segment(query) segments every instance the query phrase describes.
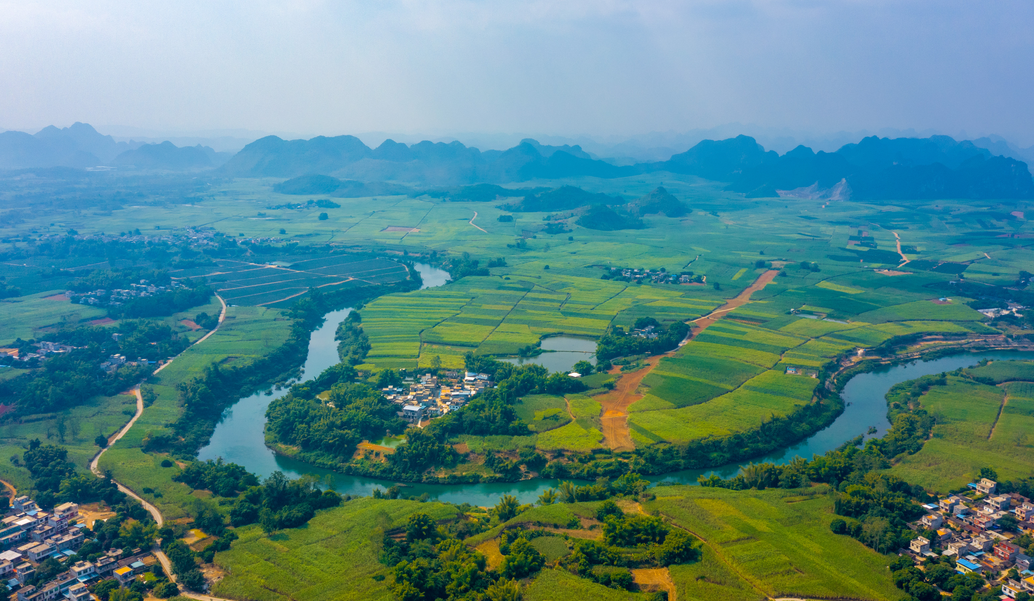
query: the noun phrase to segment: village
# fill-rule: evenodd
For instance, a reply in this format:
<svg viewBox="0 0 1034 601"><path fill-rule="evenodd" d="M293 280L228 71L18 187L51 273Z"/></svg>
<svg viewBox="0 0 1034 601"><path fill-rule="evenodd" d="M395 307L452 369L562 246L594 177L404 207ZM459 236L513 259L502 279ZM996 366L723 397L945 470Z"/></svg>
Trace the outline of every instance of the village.
<svg viewBox="0 0 1034 601"><path fill-rule="evenodd" d="M115 289L111 290L99 289L83 293L79 293L70 290L64 293L73 303L83 304L100 307L119 307L129 300L163 294L186 286L174 281L167 285L154 285L143 279L138 283L131 284L129 289Z"/></svg>
<svg viewBox="0 0 1034 601"><path fill-rule="evenodd" d="M51 512L41 510L33 500L26 496L20 496L13 499L10 510L5 513L0 534L0 581L15 593L17 601L51 601L62 598L72 601L83 601L94 599L87 587L102 580L113 579L119 587L129 587L152 572L161 569L157 559L150 550L113 548L106 551L89 553L90 561L76 553L93 538L91 531L80 515L79 506L74 503L59 504ZM52 567L54 560L63 568L55 575L45 578L45 567ZM51 566L42 566L47 561Z"/></svg>
<svg viewBox="0 0 1034 601"><path fill-rule="evenodd" d="M667 271L663 268L655 270L643 268L621 268L612 267L603 269L607 270L603 277L605 279L620 280L628 282L663 284L706 284L706 275L695 275L691 272L672 273Z"/></svg>
<svg viewBox="0 0 1034 601"><path fill-rule="evenodd" d="M921 566L925 560L946 557L953 559L956 572L963 574L977 574L992 582L1001 582L1003 598L1014 599L1022 593L1029 595L1034 594L1034 572L1031 557L1014 541L1021 536L1034 533L1034 501L1016 493L999 494L997 481L983 477L979 482L969 484L969 493L949 496L923 506L929 513L910 526L920 534L911 541L908 551Z"/></svg>
<svg viewBox="0 0 1034 601"><path fill-rule="evenodd" d="M416 377L405 377L402 386L381 389L386 399L401 406L398 415L409 423L420 425L431 419L442 416L455 409L461 407L484 390L495 386L487 374L469 372L443 371L438 375L426 374Z"/></svg>

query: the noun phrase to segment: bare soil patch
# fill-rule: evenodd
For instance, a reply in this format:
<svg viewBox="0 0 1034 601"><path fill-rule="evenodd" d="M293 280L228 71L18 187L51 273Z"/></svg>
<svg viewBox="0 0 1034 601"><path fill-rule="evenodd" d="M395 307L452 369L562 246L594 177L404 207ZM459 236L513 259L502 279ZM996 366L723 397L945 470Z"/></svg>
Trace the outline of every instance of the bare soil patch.
<svg viewBox="0 0 1034 601"><path fill-rule="evenodd" d="M398 226L387 226L381 231L386 232L400 232L415 233L420 231L419 229L414 227Z"/></svg>
<svg viewBox="0 0 1034 601"><path fill-rule="evenodd" d="M186 319L180 321L181 324L193 331L201 329L201 327L192 320Z"/></svg>
<svg viewBox="0 0 1034 601"><path fill-rule="evenodd" d="M666 591L668 601L676 601L677 590L674 583L671 578L668 568L642 568L631 570L634 581L642 591L651 592Z"/></svg>
<svg viewBox="0 0 1034 601"><path fill-rule="evenodd" d="M93 320L89 322L89 325L98 326L108 325L116 322L114 319L109 318L105 317L107 318L102 318Z"/></svg>
<svg viewBox="0 0 1034 601"><path fill-rule="evenodd" d="M42 300L61 301L70 301L70 298L64 293L58 294L46 297Z"/></svg>
<svg viewBox="0 0 1034 601"><path fill-rule="evenodd" d="M116 513L100 503L88 503L80 506L79 511L82 520L91 530L97 520L104 521L116 515Z"/></svg>

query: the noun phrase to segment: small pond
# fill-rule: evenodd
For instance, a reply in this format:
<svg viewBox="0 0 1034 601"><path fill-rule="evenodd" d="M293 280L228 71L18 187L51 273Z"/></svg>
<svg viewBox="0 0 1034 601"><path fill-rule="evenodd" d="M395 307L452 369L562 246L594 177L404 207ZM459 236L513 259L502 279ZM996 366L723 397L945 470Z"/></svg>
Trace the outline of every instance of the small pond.
<svg viewBox="0 0 1034 601"><path fill-rule="evenodd" d="M584 360L596 365L595 353L597 344L594 340L564 336L543 338L541 345L543 353L535 357L521 358L505 358L501 360L519 365L530 364L536 364L545 367L551 372L569 372L576 363Z"/></svg>

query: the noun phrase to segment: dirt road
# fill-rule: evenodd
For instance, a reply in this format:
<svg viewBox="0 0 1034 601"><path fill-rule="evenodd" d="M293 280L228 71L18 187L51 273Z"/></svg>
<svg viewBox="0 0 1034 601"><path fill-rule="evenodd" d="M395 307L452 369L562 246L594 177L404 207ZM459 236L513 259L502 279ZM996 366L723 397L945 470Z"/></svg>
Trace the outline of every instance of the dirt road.
<svg viewBox="0 0 1034 601"><path fill-rule="evenodd" d="M642 381L659 363L662 357L674 355L675 350L665 354L651 357L646 360L647 365L639 370L625 373L616 383L614 390L594 398L601 404L600 419L604 437L604 443L611 449L617 451L632 451L635 447L627 424L628 408L643 396L637 392ZM710 313L691 322L692 330L685 340L680 343L680 347L689 341L728 313L749 302L751 295L771 283L778 274L779 270L767 270L738 295ZM620 373L620 368L616 368L610 373Z"/></svg>
<svg viewBox="0 0 1034 601"><path fill-rule="evenodd" d="M897 232L892 232L896 239L896 245L897 253L901 256L902 262L898 266L899 268L905 265L911 261L906 256L902 251L902 246L901 242L900 237Z"/></svg>
<svg viewBox="0 0 1034 601"><path fill-rule="evenodd" d="M137 406L135 414L125 426L109 439L107 446L96 454L89 465L91 470L97 477L104 477L99 468L99 459L110 447L127 433L141 416L144 408L143 400L139 384L132 389L137 401ZM163 527L164 519L157 507L145 500L130 489L118 482L114 481L118 489L128 496L138 501L153 517L159 528ZM225 319L227 306L224 300L217 295L222 307L216 327L190 346L195 346L205 341L217 331ZM153 552L174 583L176 580L169 558L160 549L154 548ZM230 601L210 596L184 592L180 595L201 601ZM183 353L168 361L155 370L152 375L158 373L164 369Z"/></svg>
<svg viewBox="0 0 1034 601"><path fill-rule="evenodd" d="M473 216L469 222L470 225L479 230L483 232L488 233L488 232L479 226L475 224L474 223L474 219L476 219L478 215L478 211L475 211Z"/></svg>

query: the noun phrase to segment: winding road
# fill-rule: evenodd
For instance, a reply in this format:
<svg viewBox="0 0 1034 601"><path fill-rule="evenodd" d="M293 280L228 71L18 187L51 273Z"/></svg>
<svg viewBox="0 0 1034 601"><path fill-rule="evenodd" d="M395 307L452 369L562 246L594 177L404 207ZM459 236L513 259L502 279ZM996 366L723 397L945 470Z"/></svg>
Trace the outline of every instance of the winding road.
<svg viewBox="0 0 1034 601"><path fill-rule="evenodd" d="M137 407L134 415L125 426L109 439L107 446L99 451L90 462L90 470L98 477L105 477L99 468L99 461L102 455L116 442L126 435L140 417L144 409L144 404L141 389L141 384L137 384L131 391L135 395ZM160 529L164 524L164 518L156 506L145 500L129 488L112 479L119 490L128 496L138 501L153 517ZM216 294L222 306L216 327L199 339L189 347L157 368L151 375L159 373L190 348L203 342L216 333L226 317L227 306L223 298ZM171 562L164 552L156 546L153 552L173 582L177 581L173 572ZM181 591L179 595L202 601L232 601L209 596Z"/></svg>
<svg viewBox="0 0 1034 601"><path fill-rule="evenodd" d="M474 225L474 220L478 216L478 212L476 211L475 211L473 216L469 222L470 225L483 232L488 233L488 232L479 226L475 224Z"/></svg>
<svg viewBox="0 0 1034 601"><path fill-rule="evenodd" d="M617 451L632 451L635 447L627 424L629 407L644 396L636 393L642 381L659 363L662 357L674 355L674 351L650 357L646 360L647 365L639 370L625 373L616 383L614 390L594 398L601 404L600 420L605 444L611 449ZM692 321L693 326L689 334L678 346L683 346L708 327L722 318L728 313L748 303L752 294L762 289L774 280L780 270L772 269L763 273L747 288L718 308L703 316ZM616 367L610 372L615 374L620 373L620 367Z"/></svg>

